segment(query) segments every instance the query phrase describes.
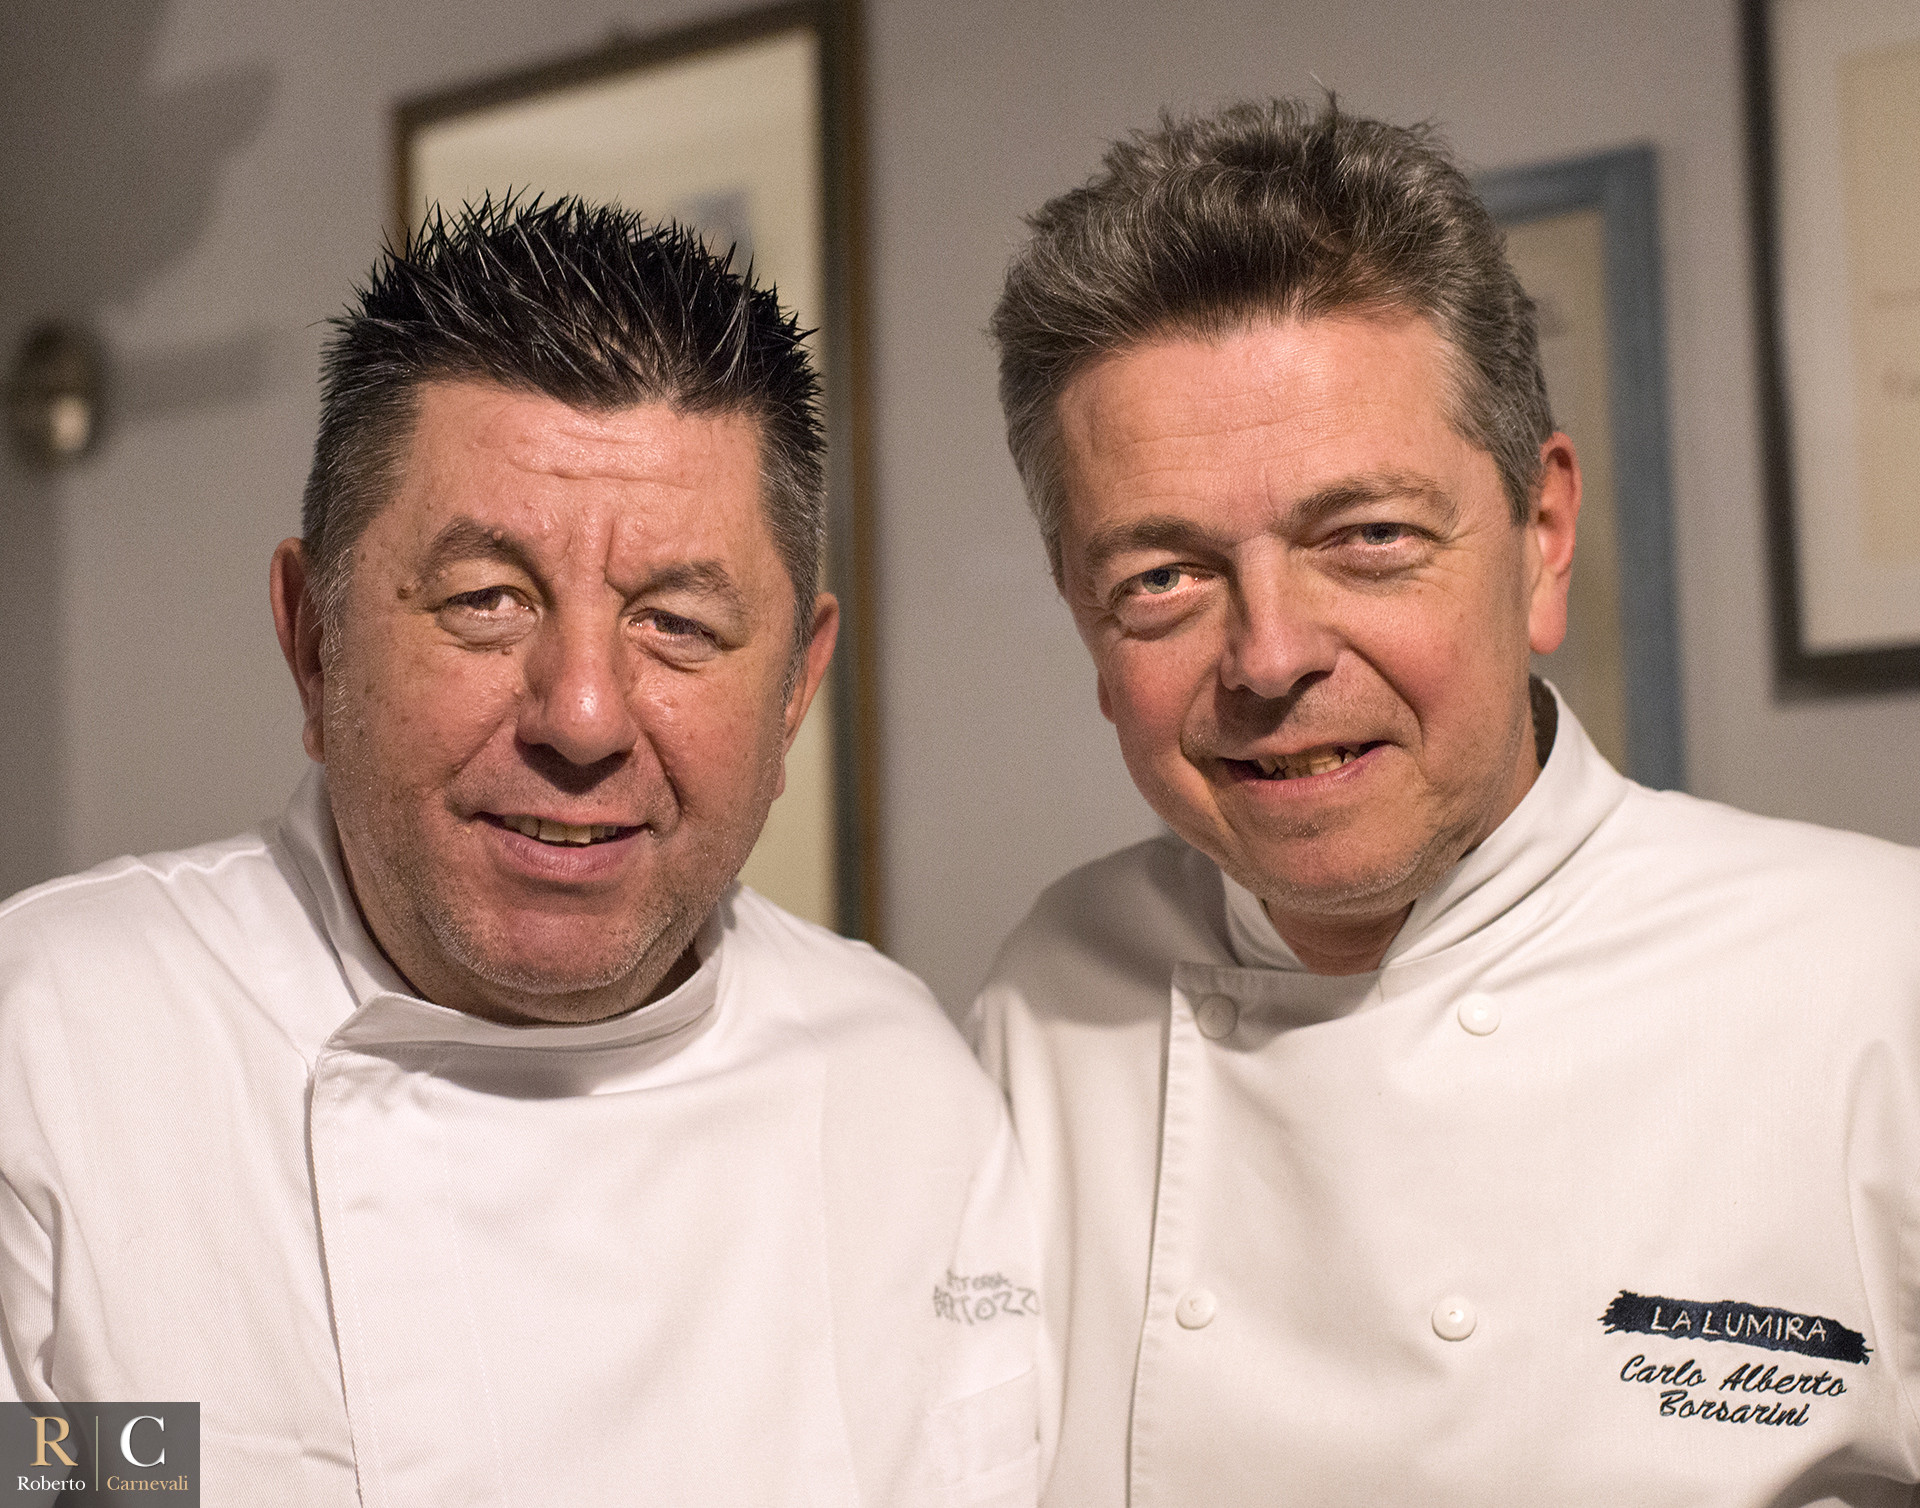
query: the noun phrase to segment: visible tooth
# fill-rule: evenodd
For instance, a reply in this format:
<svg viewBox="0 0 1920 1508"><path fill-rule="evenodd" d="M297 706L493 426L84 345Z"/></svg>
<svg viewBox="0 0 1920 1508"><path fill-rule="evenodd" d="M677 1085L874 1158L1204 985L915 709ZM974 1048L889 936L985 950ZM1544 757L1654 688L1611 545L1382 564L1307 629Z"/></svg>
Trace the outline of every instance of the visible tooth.
<svg viewBox="0 0 1920 1508"><path fill-rule="evenodd" d="M1337 753L1330 752L1323 754L1315 755L1307 761L1307 773L1311 775L1326 773L1338 768L1343 762Z"/></svg>
<svg viewBox="0 0 1920 1508"><path fill-rule="evenodd" d="M603 841L613 838L619 830L618 826L613 824L594 824L591 829L593 841Z"/></svg>
<svg viewBox="0 0 1920 1508"><path fill-rule="evenodd" d="M540 819L537 835L542 842L585 845L591 841L590 828Z"/></svg>
<svg viewBox="0 0 1920 1508"><path fill-rule="evenodd" d="M1264 775L1270 777L1276 774L1282 762L1279 758L1261 755L1256 757L1256 762Z"/></svg>
<svg viewBox="0 0 1920 1508"><path fill-rule="evenodd" d="M521 816L509 816L503 819L506 825L524 835L535 838L540 837L540 821L536 818Z"/></svg>

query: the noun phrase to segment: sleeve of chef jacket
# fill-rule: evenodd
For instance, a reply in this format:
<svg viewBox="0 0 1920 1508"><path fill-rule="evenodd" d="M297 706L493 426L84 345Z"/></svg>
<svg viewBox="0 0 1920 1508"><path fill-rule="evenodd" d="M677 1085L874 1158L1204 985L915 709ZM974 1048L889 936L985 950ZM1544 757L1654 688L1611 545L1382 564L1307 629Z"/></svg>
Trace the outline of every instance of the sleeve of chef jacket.
<svg viewBox="0 0 1920 1508"><path fill-rule="evenodd" d="M1031 1218L1031 1198L1010 1124L1002 1115L999 1129L973 1180L942 1298L958 1313L993 1314L984 1324L1004 1326L1004 1316L1025 1316L1037 1313L1039 1268L1038 1245ZM1050 1457L1050 1433L1042 1389L1046 1370L1037 1357L1040 1329L1029 1318L1019 1347L1030 1365L1026 1375L965 1399L948 1411L971 1419L964 1433L981 1437L967 1446L994 1460L1007 1452L990 1437L1002 1434L1009 1445L1016 1434L1026 1440L1025 1466L1004 1468L1006 1501L1031 1502L1043 1482ZM1010 1274L1011 1291L999 1281L1008 1268L1006 1242L1009 1231L1020 1231L1026 1247ZM972 1274L986 1274L987 1288L967 1279ZM936 1424L936 1433L954 1433L946 1420ZM978 1405L990 1396L996 1401L984 1412ZM1041 1437L1037 1458L1034 1449L1036 1425ZM998 1495L980 1500L1003 1501Z"/></svg>
<svg viewBox="0 0 1920 1508"><path fill-rule="evenodd" d="M1818 1062L1822 1045L1830 1042L1834 1077L1824 1091L1842 1099L1847 1138L1844 1163L1857 1269L1867 1293L1882 1354L1894 1369L1907 1414L1909 1440L1920 1440L1920 853L1848 836L1782 825L1779 832L1806 845L1813 856L1794 877L1793 904L1806 910L1805 975L1788 986L1808 997L1806 1059Z"/></svg>
<svg viewBox="0 0 1920 1508"><path fill-rule="evenodd" d="M9 1184L0 1179L0 1349L5 1355L5 1369L0 1374L0 1402L40 1401L51 1396L44 1378L37 1374L29 1381L26 1358L42 1359L50 1332L51 1294L51 1243Z"/></svg>
<svg viewBox="0 0 1920 1508"><path fill-rule="evenodd" d="M1032 1508L1040 1472L1036 1371L1038 1277L1033 1212L1003 1101L924 985L863 947L837 964L831 988L812 982L820 998L813 1025L826 1065L824 1155L843 1405L856 1440L863 1501L892 1508ZM790 980L808 960L773 958Z"/></svg>
<svg viewBox="0 0 1920 1508"><path fill-rule="evenodd" d="M1037 1253L1036 1269L1041 1275L1041 1324L1037 1343L1036 1376L1039 1390L1040 1482L1044 1488L1051 1471L1060 1427L1063 1379L1061 1332L1065 1316L1049 1313L1049 1302L1058 1302L1065 1289L1054 1280L1054 1265L1063 1254L1045 1248ZM998 999L996 1008L989 1007L989 994L1006 995L1006 990L984 992L976 999L964 1024L967 1042L1005 1097L1007 1089L1005 998ZM1010 1120L1006 1159L1019 1175L1022 1191L1029 1200L1036 1198L1019 1151L1017 1129ZM1046 1211L1035 1208L1036 1223L1043 1231L1048 1224ZM1035 1234L1038 1245L1048 1245Z"/></svg>
<svg viewBox="0 0 1920 1508"><path fill-rule="evenodd" d="M53 1249L48 1227L28 1204L23 1179L44 1184L45 1138L34 1110L38 1102L29 1034L36 1020L45 1026L46 985L22 945L22 926L15 917L12 926L0 920L0 1025L0 1350L5 1356L4 1376L0 1376L0 1401L51 1401L54 1395L49 1377L53 1339Z"/></svg>

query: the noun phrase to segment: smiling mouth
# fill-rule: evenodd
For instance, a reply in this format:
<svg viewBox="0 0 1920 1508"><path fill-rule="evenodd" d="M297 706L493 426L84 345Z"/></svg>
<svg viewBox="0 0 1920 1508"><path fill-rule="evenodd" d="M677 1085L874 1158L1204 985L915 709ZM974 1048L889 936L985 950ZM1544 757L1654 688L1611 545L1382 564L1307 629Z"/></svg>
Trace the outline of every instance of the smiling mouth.
<svg viewBox="0 0 1920 1508"><path fill-rule="evenodd" d="M1331 773L1379 746L1377 741L1363 744L1321 746L1291 754L1257 755L1251 759L1226 761L1261 779L1281 781Z"/></svg>
<svg viewBox="0 0 1920 1508"><path fill-rule="evenodd" d="M587 846L612 840L633 829L612 824L573 825L530 816L506 815L493 818L499 825L544 843L557 846Z"/></svg>

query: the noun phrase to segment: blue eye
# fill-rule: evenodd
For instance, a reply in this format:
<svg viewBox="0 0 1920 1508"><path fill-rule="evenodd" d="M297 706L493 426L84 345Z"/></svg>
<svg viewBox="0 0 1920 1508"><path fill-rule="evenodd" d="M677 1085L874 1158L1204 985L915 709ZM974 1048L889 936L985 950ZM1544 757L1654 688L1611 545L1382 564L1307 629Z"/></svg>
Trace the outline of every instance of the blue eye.
<svg viewBox="0 0 1920 1508"><path fill-rule="evenodd" d="M1370 545L1388 545L1398 542L1407 533L1406 526L1398 523L1386 522L1374 522L1360 525L1356 532L1363 543Z"/></svg>
<svg viewBox="0 0 1920 1508"><path fill-rule="evenodd" d="M1177 567L1168 566L1158 568L1142 573L1138 579L1142 590L1147 593L1156 595L1163 594L1171 590L1177 585L1182 573Z"/></svg>

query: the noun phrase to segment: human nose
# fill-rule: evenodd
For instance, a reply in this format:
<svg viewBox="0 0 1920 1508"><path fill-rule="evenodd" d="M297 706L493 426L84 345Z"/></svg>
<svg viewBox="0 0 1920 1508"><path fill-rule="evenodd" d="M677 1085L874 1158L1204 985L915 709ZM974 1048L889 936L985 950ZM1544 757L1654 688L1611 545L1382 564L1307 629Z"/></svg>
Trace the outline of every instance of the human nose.
<svg viewBox="0 0 1920 1508"><path fill-rule="evenodd" d="M527 664L527 694L522 705L518 734L524 742L551 748L572 764L586 767L633 748L639 731L625 692L614 634L593 624L555 615L542 625Z"/></svg>
<svg viewBox="0 0 1920 1508"><path fill-rule="evenodd" d="M1237 575L1232 616L1220 667L1222 683L1230 690L1243 691L1268 701L1286 698L1333 671L1341 640L1328 620L1311 584L1295 580L1282 559L1274 558L1245 563Z"/></svg>

